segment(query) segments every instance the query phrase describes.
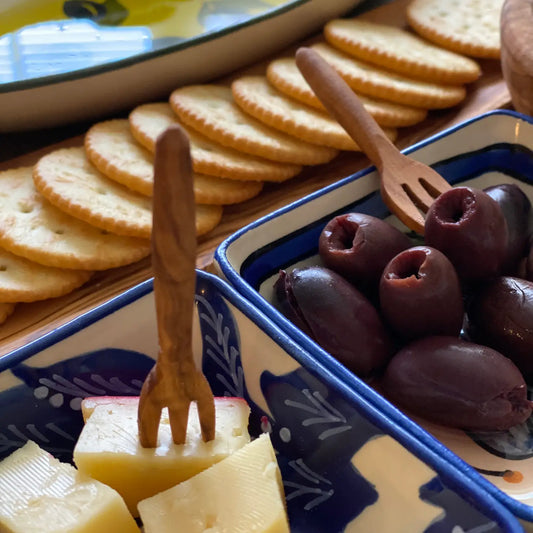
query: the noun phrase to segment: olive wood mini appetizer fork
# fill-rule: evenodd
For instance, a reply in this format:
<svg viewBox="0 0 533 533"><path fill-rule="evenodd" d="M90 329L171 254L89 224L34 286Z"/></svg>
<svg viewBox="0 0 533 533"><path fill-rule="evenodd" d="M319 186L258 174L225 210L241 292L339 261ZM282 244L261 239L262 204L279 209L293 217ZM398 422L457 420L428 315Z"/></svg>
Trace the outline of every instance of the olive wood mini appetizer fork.
<svg viewBox="0 0 533 533"><path fill-rule="evenodd" d="M437 196L452 187L447 181L429 166L403 155L384 133L373 117L368 112L355 93L342 78L315 50L302 46L296 53L296 63L303 76L324 106L353 139L376 167L381 178L380 185L381 195L388 208L409 228L422 235L424 234L424 214Z"/></svg>
<svg viewBox="0 0 533 533"><path fill-rule="evenodd" d="M167 407L174 444L184 444L186 436L190 403L196 401L203 440L208 441L215 437L215 409L213 395L208 382L202 372L196 368L192 350L192 327L196 274L196 244L195 205L189 140L181 126L176 125L169 128L159 136L156 145L154 172L152 245L152 265L154 273L154 291L159 343L159 353L155 364L149 373L141 390L138 412L139 441L143 447L152 448L156 446L162 408Z"/></svg>

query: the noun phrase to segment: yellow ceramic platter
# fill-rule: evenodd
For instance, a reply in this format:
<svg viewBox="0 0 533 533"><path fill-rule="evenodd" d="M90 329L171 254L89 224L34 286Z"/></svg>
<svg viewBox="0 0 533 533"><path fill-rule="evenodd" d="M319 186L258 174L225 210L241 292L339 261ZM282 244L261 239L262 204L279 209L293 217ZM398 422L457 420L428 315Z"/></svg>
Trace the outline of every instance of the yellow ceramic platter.
<svg viewBox="0 0 533 533"><path fill-rule="evenodd" d="M15 1L5 0L0 4L0 35L15 31L27 26L49 21L59 21L69 19L88 19L102 26L148 26L154 39L165 37L189 38L221 26L261 14L276 6L286 3L285 0L113 0L86 1L82 0L19 0Z"/></svg>
<svg viewBox="0 0 533 533"><path fill-rule="evenodd" d="M172 90L184 84L207 82L279 52L289 45L319 30L326 21L352 11L363 0L0 0L0 133L56 126L77 121L95 120L119 111L124 112L140 103L167 99Z"/></svg>

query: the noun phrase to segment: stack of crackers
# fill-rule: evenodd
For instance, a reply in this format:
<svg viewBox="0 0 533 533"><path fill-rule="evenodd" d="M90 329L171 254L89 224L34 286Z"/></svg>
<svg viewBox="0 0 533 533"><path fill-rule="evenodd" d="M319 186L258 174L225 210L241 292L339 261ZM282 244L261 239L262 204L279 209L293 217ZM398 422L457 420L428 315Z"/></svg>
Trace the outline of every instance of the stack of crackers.
<svg viewBox="0 0 533 533"><path fill-rule="evenodd" d="M205 235L220 223L224 205L240 203L259 195L265 182L281 183L299 174L304 166L328 163L342 151L356 151L360 149L339 124L329 116L296 67L293 55L272 60L262 75L242 75L229 85L215 84L191 85L175 89L167 101L142 104L131 111L128 118L98 122L86 132L83 146L53 150L31 167L12 169L0 173L0 306L0 322L5 320L18 302L29 302L64 295L85 283L94 272L126 265L150 255L154 151L156 139L170 124L180 123L189 134L194 175L197 235ZM466 85L478 79L482 70L474 57L499 57L499 33L491 25L500 0L449 2L458 5L457 10L443 8L440 0L412 0L406 13L414 31L378 24L359 18L333 20L327 23L320 37L311 46L340 73L392 140L396 138L398 128L414 125L425 119L429 111L458 105L466 96ZM464 25L454 27L457 12ZM487 4L493 6L492 18L487 17Z"/></svg>

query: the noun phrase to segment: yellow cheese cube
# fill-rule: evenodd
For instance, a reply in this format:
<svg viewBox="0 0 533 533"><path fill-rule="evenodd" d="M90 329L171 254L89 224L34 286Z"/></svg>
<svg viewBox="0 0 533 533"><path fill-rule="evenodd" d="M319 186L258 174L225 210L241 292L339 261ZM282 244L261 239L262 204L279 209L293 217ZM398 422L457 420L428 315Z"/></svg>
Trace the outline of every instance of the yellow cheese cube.
<svg viewBox="0 0 533 533"><path fill-rule="evenodd" d="M0 531L10 533L139 533L139 529L119 494L109 487L78 472L72 465L58 461L34 442L28 441L23 447L14 452L0 463Z"/></svg>
<svg viewBox="0 0 533 533"><path fill-rule="evenodd" d="M214 533L284 533L290 532L285 506L284 492L279 469L273 448L268 434L264 434L227 458L192 478L159 494L140 502L138 506L145 533L203 533L208 531Z"/></svg>
<svg viewBox="0 0 533 533"><path fill-rule="evenodd" d="M123 497L131 513L137 517L137 502L167 489L193 476L236 451L251 440L248 431L249 407L245 400L237 398L215 398L216 418L216 430L215 439L206 443L202 439L196 404L192 402L189 416L186 441L182 446L173 444L167 409L163 409L158 435L157 448L144 448L139 444L137 420L138 397L130 401L96 405L86 422L74 450L74 461L79 470L117 490Z"/></svg>
<svg viewBox="0 0 533 533"><path fill-rule="evenodd" d="M84 423L86 423L88 419L98 405L114 405L118 404L133 405L137 408L139 400L139 396L97 396L95 397L87 397L82 400L81 405L81 410Z"/></svg>

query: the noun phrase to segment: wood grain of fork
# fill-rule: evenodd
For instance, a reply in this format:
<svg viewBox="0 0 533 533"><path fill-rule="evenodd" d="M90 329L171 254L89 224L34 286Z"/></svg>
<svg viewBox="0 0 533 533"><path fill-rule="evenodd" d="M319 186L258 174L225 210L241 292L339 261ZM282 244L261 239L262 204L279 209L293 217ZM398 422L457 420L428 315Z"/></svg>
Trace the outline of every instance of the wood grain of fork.
<svg viewBox="0 0 533 533"><path fill-rule="evenodd" d="M152 448L156 446L162 409L167 407L174 444L184 444L186 436L190 403L196 401L203 441L213 440L215 433L215 409L213 395L208 382L202 372L196 368L192 348L192 331L196 274L196 245L195 206L189 141L186 133L178 124L167 129L157 140L154 169L152 248L152 265L154 273L154 289L159 345L159 353L155 364L147 376L141 391L138 412L139 439L142 446Z"/></svg>
<svg viewBox="0 0 533 533"><path fill-rule="evenodd" d="M369 113L355 93L342 78L314 49L302 47L296 51L296 64L307 82L328 111L348 133L375 166L380 176L380 189L383 200L389 209L409 228L422 235L424 234L424 215L438 195L451 188L450 184L432 168L401 153L385 134L375 120Z"/></svg>

